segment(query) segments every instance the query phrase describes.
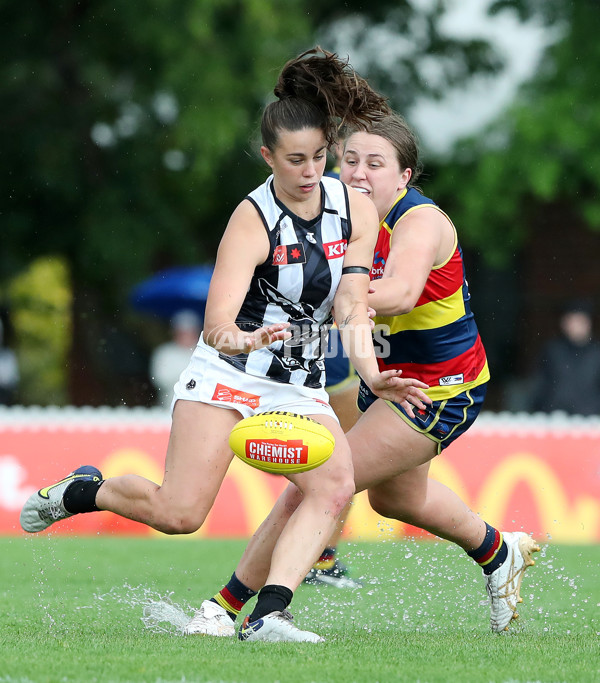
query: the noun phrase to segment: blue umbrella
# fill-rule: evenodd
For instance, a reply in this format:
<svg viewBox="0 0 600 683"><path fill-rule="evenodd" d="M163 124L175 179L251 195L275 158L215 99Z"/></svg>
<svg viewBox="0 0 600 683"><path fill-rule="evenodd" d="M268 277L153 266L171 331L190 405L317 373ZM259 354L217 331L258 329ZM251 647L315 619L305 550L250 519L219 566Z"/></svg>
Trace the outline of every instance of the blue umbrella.
<svg viewBox="0 0 600 683"><path fill-rule="evenodd" d="M207 299L209 286L213 271L213 266L209 265L174 267L161 271L133 288L130 295L130 302L136 310L154 314L166 318L170 318L179 311L185 309L192 310L203 316Z"/></svg>

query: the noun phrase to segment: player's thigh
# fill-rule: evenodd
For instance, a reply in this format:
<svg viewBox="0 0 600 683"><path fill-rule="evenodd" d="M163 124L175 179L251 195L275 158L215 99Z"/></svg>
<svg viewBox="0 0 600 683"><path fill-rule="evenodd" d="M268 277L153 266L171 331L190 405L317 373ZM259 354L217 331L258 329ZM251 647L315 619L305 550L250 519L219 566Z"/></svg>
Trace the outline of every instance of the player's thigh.
<svg viewBox="0 0 600 683"><path fill-rule="evenodd" d="M352 452L356 490L359 491L370 488L430 461L437 454L437 444L426 436L418 432L405 422L383 401L379 399L372 404L346 436Z"/></svg>
<svg viewBox="0 0 600 683"><path fill-rule="evenodd" d="M324 425L333 435L335 439L335 447L329 459L315 469L305 472L288 475L288 479L305 495L338 490L342 496L351 495L354 489L352 458L350 449L345 435L338 422L332 417L322 414L316 414L308 416Z"/></svg>
<svg viewBox="0 0 600 683"><path fill-rule="evenodd" d="M430 466L430 461L419 466L402 473L368 489L368 495L371 506L375 511L384 516L391 517L402 516L422 507L426 502L429 482L428 477Z"/></svg>
<svg viewBox="0 0 600 683"><path fill-rule="evenodd" d="M346 432L355 424L360 414L358 410L357 403L359 381L357 380L348 384L341 389L331 392L329 396L330 404L339 419L342 429Z"/></svg>
<svg viewBox="0 0 600 683"><path fill-rule="evenodd" d="M197 506L210 509L233 457L228 441L231 430L242 417L237 411L218 407L195 401L178 400L174 406L171 432L166 457L164 478L160 491L162 497L180 506Z"/></svg>

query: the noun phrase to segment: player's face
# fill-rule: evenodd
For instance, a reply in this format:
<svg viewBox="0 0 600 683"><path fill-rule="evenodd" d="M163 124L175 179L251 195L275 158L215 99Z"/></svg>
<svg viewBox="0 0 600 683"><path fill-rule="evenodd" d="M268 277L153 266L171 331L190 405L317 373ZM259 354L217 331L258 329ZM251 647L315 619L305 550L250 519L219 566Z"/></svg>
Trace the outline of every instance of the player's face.
<svg viewBox="0 0 600 683"><path fill-rule="evenodd" d="M279 136L278 145L272 153L267 147L261 147L261 154L273 171L275 188L278 197L283 201L310 201L316 197L320 200L319 184L325 168L327 145L322 130L308 128L297 131L282 131Z"/></svg>
<svg viewBox="0 0 600 683"><path fill-rule="evenodd" d="M342 158L340 178L343 182L355 188L370 198L374 202L381 221L386 216L397 196L407 186L412 173L410 169L401 170L397 157L396 150L388 140L380 136L363 132L357 132L350 136L346 142L344 154Z"/></svg>

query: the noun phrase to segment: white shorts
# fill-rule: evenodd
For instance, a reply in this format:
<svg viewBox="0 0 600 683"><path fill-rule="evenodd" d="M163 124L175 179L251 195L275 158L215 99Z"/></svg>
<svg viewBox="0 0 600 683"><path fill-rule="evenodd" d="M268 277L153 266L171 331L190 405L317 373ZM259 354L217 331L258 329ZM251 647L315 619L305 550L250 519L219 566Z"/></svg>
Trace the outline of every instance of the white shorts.
<svg viewBox="0 0 600 683"><path fill-rule="evenodd" d="M316 389L268 380L264 377L251 375L240 371L220 358L216 350L205 344L202 335L187 367L181 374L179 380L174 387L174 396L171 411L178 399L201 402L232 410L236 410L245 418L258 413L277 410L297 413L303 415L324 414L338 420L329 403L329 396L324 388Z"/></svg>

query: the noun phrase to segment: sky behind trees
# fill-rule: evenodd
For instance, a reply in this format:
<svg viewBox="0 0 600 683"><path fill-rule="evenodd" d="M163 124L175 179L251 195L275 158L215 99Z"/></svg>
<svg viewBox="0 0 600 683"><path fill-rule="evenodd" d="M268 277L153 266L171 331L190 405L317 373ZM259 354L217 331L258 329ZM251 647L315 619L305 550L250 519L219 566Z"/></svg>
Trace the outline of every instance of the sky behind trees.
<svg viewBox="0 0 600 683"><path fill-rule="evenodd" d="M423 143L434 152L448 153L457 138L464 135L472 135L494 119L502 110L512 102L520 85L534 75L545 48L560 36L561 27L551 28L543 24L538 16L522 23L514 13L506 12L499 16L490 17L485 10L491 4L485 0L451 0L448 11L442 21L443 30L456 37L484 37L504 58L507 63L499 74L477 77L463 87L454 88L440 101L419 99L410 113L412 120L419 130Z"/></svg>

